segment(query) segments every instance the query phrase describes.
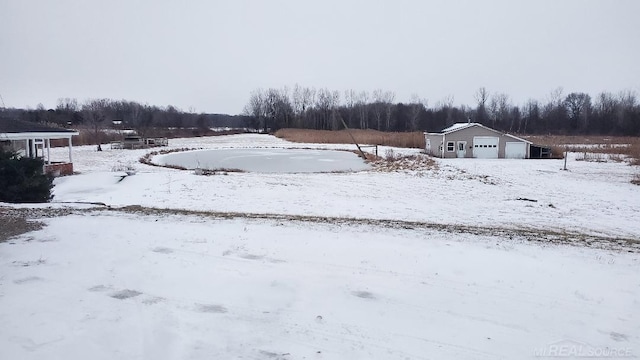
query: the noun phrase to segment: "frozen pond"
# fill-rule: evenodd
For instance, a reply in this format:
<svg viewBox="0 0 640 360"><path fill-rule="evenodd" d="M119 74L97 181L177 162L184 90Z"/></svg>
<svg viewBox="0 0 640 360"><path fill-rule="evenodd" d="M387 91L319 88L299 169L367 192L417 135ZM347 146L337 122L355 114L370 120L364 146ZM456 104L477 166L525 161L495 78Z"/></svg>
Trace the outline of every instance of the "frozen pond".
<svg viewBox="0 0 640 360"><path fill-rule="evenodd" d="M309 173L343 171L357 171L366 170L371 167L355 154L347 151L295 149L220 149L216 150L206 150L179 152L156 156L153 161L160 165L180 166L189 169L199 168L212 170L219 169L237 169L249 172L276 173Z"/></svg>

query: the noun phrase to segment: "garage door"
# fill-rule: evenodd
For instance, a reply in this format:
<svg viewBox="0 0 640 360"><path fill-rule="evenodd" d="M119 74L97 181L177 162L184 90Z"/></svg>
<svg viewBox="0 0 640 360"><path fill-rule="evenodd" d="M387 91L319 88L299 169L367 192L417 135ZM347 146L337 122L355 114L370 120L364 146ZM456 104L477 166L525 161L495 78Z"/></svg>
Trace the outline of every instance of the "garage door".
<svg viewBox="0 0 640 360"><path fill-rule="evenodd" d="M498 158L498 151L499 137L473 137L473 158Z"/></svg>
<svg viewBox="0 0 640 360"><path fill-rule="evenodd" d="M518 159L522 159L526 158L526 143L522 142L506 142L505 147L505 158Z"/></svg>

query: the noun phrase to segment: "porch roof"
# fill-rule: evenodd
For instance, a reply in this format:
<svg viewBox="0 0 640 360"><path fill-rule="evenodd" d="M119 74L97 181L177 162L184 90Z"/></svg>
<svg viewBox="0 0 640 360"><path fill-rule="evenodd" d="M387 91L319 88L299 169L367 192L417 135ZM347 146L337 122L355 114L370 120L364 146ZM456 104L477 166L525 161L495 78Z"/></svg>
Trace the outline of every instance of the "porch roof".
<svg viewBox="0 0 640 360"><path fill-rule="evenodd" d="M67 129L51 127L51 126L14 119L0 118L0 140L15 140L38 139L50 139L69 138L80 133L76 131Z"/></svg>

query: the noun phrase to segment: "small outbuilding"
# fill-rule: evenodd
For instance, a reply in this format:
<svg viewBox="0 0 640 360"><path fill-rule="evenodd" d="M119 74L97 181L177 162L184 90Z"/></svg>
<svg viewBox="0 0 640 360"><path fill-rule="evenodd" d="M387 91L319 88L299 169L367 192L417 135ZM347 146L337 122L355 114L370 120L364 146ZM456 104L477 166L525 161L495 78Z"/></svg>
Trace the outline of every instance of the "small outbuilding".
<svg viewBox="0 0 640 360"><path fill-rule="evenodd" d="M430 155L443 158L501 158L524 159L531 157L531 149L532 143L527 140L495 130L481 124L468 122L470 123L456 123L438 133L424 133L425 139L425 152Z"/></svg>
<svg viewBox="0 0 640 360"><path fill-rule="evenodd" d="M14 119L0 118L0 147L17 152L20 156L34 158L42 158L45 164L43 171L55 176L73 174L72 141L72 136L80 134L77 131L53 127L41 124L23 121ZM51 140L56 140L65 142L68 147L68 161L53 161L50 155Z"/></svg>

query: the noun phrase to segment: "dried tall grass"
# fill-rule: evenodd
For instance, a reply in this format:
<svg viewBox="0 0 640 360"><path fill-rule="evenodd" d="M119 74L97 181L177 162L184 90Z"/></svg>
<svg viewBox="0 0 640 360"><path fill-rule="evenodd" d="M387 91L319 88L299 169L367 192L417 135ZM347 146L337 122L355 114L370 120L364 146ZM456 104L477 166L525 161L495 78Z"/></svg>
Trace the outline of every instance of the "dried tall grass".
<svg viewBox="0 0 640 360"><path fill-rule="evenodd" d="M625 155L628 155L631 159L631 160L630 164L640 166L640 138L636 138L635 142L630 144L627 148L628 153Z"/></svg>
<svg viewBox="0 0 640 360"><path fill-rule="evenodd" d="M422 132L383 132L375 130L369 130L353 129L349 130L358 144L371 145L380 145L404 148L424 148L425 144L424 136ZM346 130L331 131L327 130L291 129L281 129L275 132L275 136L292 142L307 143L316 143L349 144L354 142Z"/></svg>
<svg viewBox="0 0 640 360"><path fill-rule="evenodd" d="M615 161L619 160L621 156L626 156L632 165L640 165L640 137L591 136L569 136L549 135L547 136L526 136L524 138L537 144L550 146L557 151L565 151L576 152L586 154L606 154Z"/></svg>
<svg viewBox="0 0 640 360"><path fill-rule="evenodd" d="M240 129L234 129L222 131L215 131L210 129L190 128L150 128L146 130L145 136L152 137L165 137L170 139L175 138L186 138L206 136L216 136L240 134L247 133L251 131ZM95 145L95 134L93 129L86 127L79 127L74 130L79 131L79 135L73 137L72 141L74 146L89 145ZM98 132L99 141L103 144L113 141L122 141L123 135L111 129ZM67 139L51 140L51 147L63 147L67 146Z"/></svg>
<svg viewBox="0 0 640 360"><path fill-rule="evenodd" d="M604 145L627 144L635 142L639 140L638 137L620 136L585 135L581 136L557 135L525 135L520 137L524 138L537 144L550 146L553 145L568 145L572 144L581 145Z"/></svg>

